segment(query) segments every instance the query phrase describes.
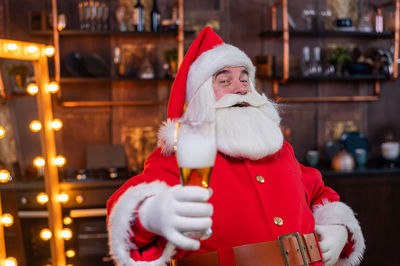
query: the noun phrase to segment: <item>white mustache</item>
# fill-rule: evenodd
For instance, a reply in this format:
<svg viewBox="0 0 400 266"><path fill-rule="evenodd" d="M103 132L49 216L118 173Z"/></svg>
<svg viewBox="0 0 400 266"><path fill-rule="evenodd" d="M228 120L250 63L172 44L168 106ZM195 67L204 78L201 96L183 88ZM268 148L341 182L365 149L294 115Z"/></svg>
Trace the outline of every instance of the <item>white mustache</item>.
<svg viewBox="0 0 400 266"><path fill-rule="evenodd" d="M259 107L264 105L268 103L268 100L265 95L259 95L255 93L248 93L244 95L236 94L227 94L223 96L211 106L215 108L216 109L228 108L237 104L246 103L249 105L247 106Z"/></svg>

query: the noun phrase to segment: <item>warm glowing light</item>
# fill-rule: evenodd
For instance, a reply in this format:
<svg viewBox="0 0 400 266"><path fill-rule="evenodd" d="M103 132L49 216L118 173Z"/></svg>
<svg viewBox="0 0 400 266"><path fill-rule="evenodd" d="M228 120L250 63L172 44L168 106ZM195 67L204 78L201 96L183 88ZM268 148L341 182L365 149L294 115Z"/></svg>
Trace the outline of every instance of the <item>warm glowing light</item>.
<svg viewBox="0 0 400 266"><path fill-rule="evenodd" d="M37 84L35 83L30 83L27 87L27 92L31 95L35 95L37 94L39 89Z"/></svg>
<svg viewBox="0 0 400 266"><path fill-rule="evenodd" d="M16 51L18 49L18 45L15 43L10 43L7 45L7 49L10 51Z"/></svg>
<svg viewBox="0 0 400 266"><path fill-rule="evenodd" d="M55 130L60 130L62 128L63 124L61 120L59 119L54 119L51 124L51 127Z"/></svg>
<svg viewBox="0 0 400 266"><path fill-rule="evenodd" d="M41 239L46 241L50 239L52 236L52 234L50 230L46 228L44 230L43 228L40 232L40 237Z"/></svg>
<svg viewBox="0 0 400 266"><path fill-rule="evenodd" d="M48 91L52 93L54 93L58 91L59 90L59 86L57 82L53 81L49 83L47 87Z"/></svg>
<svg viewBox="0 0 400 266"><path fill-rule="evenodd" d="M16 258L12 257L8 257L2 262L2 266L16 266L18 265L17 262Z"/></svg>
<svg viewBox="0 0 400 266"><path fill-rule="evenodd" d="M61 232L62 239L63 237L66 241L67 240L71 239L73 234L72 235L72 230L69 228L64 228Z"/></svg>
<svg viewBox="0 0 400 266"><path fill-rule="evenodd" d="M9 181L10 177L10 173L9 171L5 169L1 169L0 172L0 183L5 183Z"/></svg>
<svg viewBox="0 0 400 266"><path fill-rule="evenodd" d="M2 215L0 220L0 224L5 225L3 226L8 227L12 225L14 221L14 219L12 215L8 213L6 213Z"/></svg>
<svg viewBox="0 0 400 266"><path fill-rule="evenodd" d="M4 137L6 132L4 128L5 127L0 126L0 139Z"/></svg>
<svg viewBox="0 0 400 266"><path fill-rule="evenodd" d="M67 253L65 253L68 258L71 258L75 256L76 254L76 252L74 250L70 249L65 252Z"/></svg>
<svg viewBox="0 0 400 266"><path fill-rule="evenodd" d="M64 203L68 202L69 198L69 195L65 193L62 193L58 195L58 198L59 202Z"/></svg>
<svg viewBox="0 0 400 266"><path fill-rule="evenodd" d="M61 167L65 165L66 161L65 157L64 157L60 155L56 157L54 161L55 165L59 167Z"/></svg>
<svg viewBox="0 0 400 266"><path fill-rule="evenodd" d="M43 167L45 165L45 161L44 158L39 156L40 157L36 157L34 160L34 162L33 162L36 167Z"/></svg>
<svg viewBox="0 0 400 266"><path fill-rule="evenodd" d="M47 195L48 194L41 192L43 193L39 193L36 197L37 202L41 204L43 204L47 203L49 199Z"/></svg>
<svg viewBox="0 0 400 266"><path fill-rule="evenodd" d="M53 56L55 53L55 48L52 46L47 46L44 51L45 55L49 57Z"/></svg>
<svg viewBox="0 0 400 266"><path fill-rule="evenodd" d="M72 218L68 216L63 219L63 223L66 225L68 225L72 223Z"/></svg>
<svg viewBox="0 0 400 266"><path fill-rule="evenodd" d="M31 45L27 47L27 52L30 53L34 53L38 51L38 47L33 45Z"/></svg>
<svg viewBox="0 0 400 266"><path fill-rule="evenodd" d="M29 126L30 130L34 132L37 132L41 130L42 126L40 122L41 121L35 120L31 122Z"/></svg>

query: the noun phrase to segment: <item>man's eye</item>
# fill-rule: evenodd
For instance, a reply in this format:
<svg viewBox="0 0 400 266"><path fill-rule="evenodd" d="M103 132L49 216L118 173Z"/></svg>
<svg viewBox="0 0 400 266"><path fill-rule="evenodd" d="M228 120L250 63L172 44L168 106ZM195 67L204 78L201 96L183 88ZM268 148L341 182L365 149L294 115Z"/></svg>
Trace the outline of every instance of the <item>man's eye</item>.
<svg viewBox="0 0 400 266"><path fill-rule="evenodd" d="M242 83L248 84L248 80L241 80Z"/></svg>
<svg viewBox="0 0 400 266"><path fill-rule="evenodd" d="M228 80L220 80L220 84L228 84Z"/></svg>

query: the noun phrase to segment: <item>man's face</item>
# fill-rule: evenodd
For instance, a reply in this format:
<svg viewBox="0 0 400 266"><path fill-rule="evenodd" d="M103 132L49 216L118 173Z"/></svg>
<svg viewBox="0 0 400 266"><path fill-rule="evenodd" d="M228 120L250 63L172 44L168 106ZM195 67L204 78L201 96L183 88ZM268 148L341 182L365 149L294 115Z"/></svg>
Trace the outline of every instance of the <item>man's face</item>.
<svg viewBox="0 0 400 266"><path fill-rule="evenodd" d="M212 84L216 100L218 100L226 94L239 94L243 95L247 94L250 90L248 72L245 67L225 67L219 70L213 75Z"/></svg>

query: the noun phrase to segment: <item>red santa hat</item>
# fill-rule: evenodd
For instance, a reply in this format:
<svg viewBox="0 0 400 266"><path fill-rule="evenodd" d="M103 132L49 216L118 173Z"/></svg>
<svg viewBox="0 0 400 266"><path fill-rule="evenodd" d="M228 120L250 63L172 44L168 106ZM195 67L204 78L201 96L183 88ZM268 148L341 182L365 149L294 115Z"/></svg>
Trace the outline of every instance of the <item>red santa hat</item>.
<svg viewBox="0 0 400 266"><path fill-rule="evenodd" d="M250 80L254 85L255 68L250 59L245 53L236 47L224 43L220 37L208 26L201 31L192 44L186 54L178 71L174 82L171 89L168 107L168 118L173 119L182 117L185 101L189 102L202 84L221 68L229 66L244 66L248 71Z"/></svg>

